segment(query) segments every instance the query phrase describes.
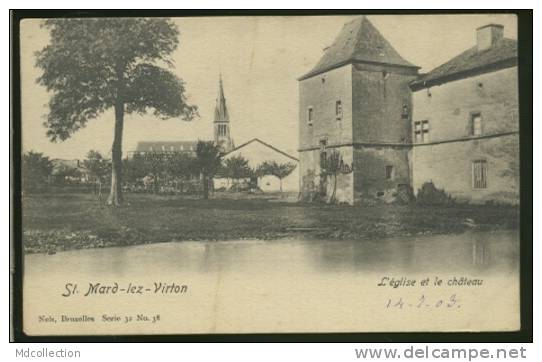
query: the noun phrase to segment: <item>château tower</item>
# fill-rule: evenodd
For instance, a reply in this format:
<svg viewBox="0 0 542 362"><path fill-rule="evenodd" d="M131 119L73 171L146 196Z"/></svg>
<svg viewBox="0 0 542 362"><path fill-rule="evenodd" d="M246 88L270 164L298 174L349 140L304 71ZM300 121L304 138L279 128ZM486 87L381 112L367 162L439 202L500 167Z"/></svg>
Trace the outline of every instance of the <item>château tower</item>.
<svg viewBox="0 0 542 362"><path fill-rule="evenodd" d="M351 204L367 199L384 197L408 190L410 183L410 173L408 155L411 148L411 128L410 124L411 96L409 84L418 77L418 67L405 60L366 17L362 16L351 21L345 25L331 46L325 49L321 59L311 71L299 78L299 145L301 185L301 194L308 199L316 197L330 198L332 194L337 201ZM325 175L326 162L331 153L338 153L341 158L341 171L335 183Z"/></svg>
<svg viewBox="0 0 542 362"><path fill-rule="evenodd" d="M224 95L222 77L220 74L219 83L219 92L216 101L215 113L214 118L214 140L215 144L219 145L223 153L229 152L234 147L230 132L229 116Z"/></svg>

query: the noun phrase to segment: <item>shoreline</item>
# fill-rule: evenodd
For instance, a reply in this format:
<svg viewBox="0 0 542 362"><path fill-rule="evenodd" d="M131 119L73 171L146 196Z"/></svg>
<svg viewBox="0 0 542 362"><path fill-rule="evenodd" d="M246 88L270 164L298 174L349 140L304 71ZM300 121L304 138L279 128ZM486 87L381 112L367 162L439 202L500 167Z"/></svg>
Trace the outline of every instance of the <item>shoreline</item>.
<svg viewBox="0 0 542 362"><path fill-rule="evenodd" d="M125 247L145 245L167 243L202 242L215 242L219 243L224 242L247 241L273 241L290 239L324 241L334 242L347 241L366 242L383 240L391 238L406 238L427 237L435 235L458 235L469 232L482 232L495 233L508 231L512 232L514 231L519 232L518 228L502 228L472 227L453 230L437 230L420 231L416 233L407 232L392 234L380 233L382 234L373 233L370 235L355 235L351 233L342 231L342 232L327 230L325 233L313 231L307 232L297 232L269 233L264 236L256 236L230 237L226 236L219 239L215 238L202 237L198 238L183 238L167 240L150 241L146 240L138 240L130 243L110 241L104 240L97 238L90 242L75 238L70 238L73 243L52 243L42 244L39 248L35 245L25 245L25 237L23 236L24 255L41 254L55 254L58 252L93 249L98 249L116 247ZM33 232L35 238L41 233Z"/></svg>
<svg viewBox="0 0 542 362"><path fill-rule="evenodd" d="M350 206L272 201L262 198L217 198L206 200L183 197L167 197L151 195L129 195L129 206L121 208L111 208L97 202L92 195L85 194L27 195L23 201L23 239L24 253L53 253L66 250L136 245L175 241L211 241L251 239L260 240L273 240L290 237L299 237L328 240L364 240L406 236L461 233L468 230L517 230L519 226L519 208L490 205L434 205L430 206L389 204Z"/></svg>

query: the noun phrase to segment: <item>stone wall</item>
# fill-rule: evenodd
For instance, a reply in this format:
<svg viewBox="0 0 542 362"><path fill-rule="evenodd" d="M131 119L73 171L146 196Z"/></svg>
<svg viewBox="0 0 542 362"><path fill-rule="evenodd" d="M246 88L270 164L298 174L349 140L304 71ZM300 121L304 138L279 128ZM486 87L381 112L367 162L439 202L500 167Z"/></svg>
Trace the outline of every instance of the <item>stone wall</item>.
<svg viewBox="0 0 542 362"><path fill-rule="evenodd" d="M322 178L320 166L320 141L325 140L328 155L333 149L339 150L345 163L352 164L352 65L346 65L304 80L299 83L300 106L299 111L300 179L301 195L303 199L308 200L320 199L325 201L329 199L332 193L334 182L332 177ZM353 204L353 173L338 175L337 182L336 201ZM338 119L336 113L336 101L341 101L342 109L342 116ZM308 110L311 106L314 116L312 125L308 125ZM351 145L341 147L339 145Z"/></svg>
<svg viewBox="0 0 542 362"><path fill-rule="evenodd" d="M442 188L455 199L460 202L482 203L490 200L503 203L515 204L519 202L518 174L519 166L518 134L484 139L419 146L414 147L412 152L413 176L413 186L415 194L424 182L432 181L437 188ZM473 184L472 162L477 160L485 160L487 164L487 189L474 189Z"/></svg>
<svg viewBox="0 0 542 362"><path fill-rule="evenodd" d="M328 145L336 145L352 142L352 65L347 65L312 77L299 82L299 146L301 150L310 147L318 147L321 139L327 139ZM342 105L342 117L338 120L335 113L335 105L337 100L340 100ZM313 110L314 118L312 125L308 125L308 110L311 106Z"/></svg>
<svg viewBox="0 0 542 362"><path fill-rule="evenodd" d="M480 112L482 116L482 135L487 135L519 130L518 91L517 66L493 72L446 83L441 85L419 90L413 93L413 121L429 120L430 142L446 141L461 138L470 137L471 114Z"/></svg>
<svg viewBox="0 0 542 362"><path fill-rule="evenodd" d="M429 120L429 140L424 144L417 144L413 147L411 164L414 192L418 190L424 182L431 181L459 200L482 202L491 200L510 203L518 203L519 156L518 139L519 121L517 67L514 67L446 83L439 86L419 90L413 93L413 121ZM488 173L486 189L473 189L473 180L472 162L478 160L486 160ZM482 136L472 135L472 114L482 114Z"/></svg>
<svg viewBox="0 0 542 362"><path fill-rule="evenodd" d="M362 203L368 200L380 199L386 202L395 201L399 192L408 193L410 189L409 147L369 146L358 146L354 151L354 176L355 200ZM391 178L386 178L386 166L392 166Z"/></svg>
<svg viewBox="0 0 542 362"><path fill-rule="evenodd" d="M417 68L406 68L383 65L355 64L352 69L353 93L353 141L365 143L410 143L411 127L410 117L412 109L411 92L408 84L417 77ZM406 107L407 114L403 115L403 107Z"/></svg>

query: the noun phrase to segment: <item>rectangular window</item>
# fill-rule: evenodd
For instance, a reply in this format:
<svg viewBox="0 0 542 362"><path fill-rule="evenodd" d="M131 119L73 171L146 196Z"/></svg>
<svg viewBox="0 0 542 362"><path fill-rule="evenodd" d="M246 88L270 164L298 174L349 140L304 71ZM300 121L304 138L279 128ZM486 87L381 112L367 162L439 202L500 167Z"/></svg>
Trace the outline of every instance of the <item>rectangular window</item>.
<svg viewBox="0 0 542 362"><path fill-rule="evenodd" d="M418 143L425 143L429 141L429 124L428 120L421 120L423 121L418 121L414 122L414 134L415 142Z"/></svg>
<svg viewBox="0 0 542 362"><path fill-rule="evenodd" d="M308 119L308 124L311 125L312 125L313 122L314 112L312 107L309 107L308 110L308 115L307 113Z"/></svg>
<svg viewBox="0 0 542 362"><path fill-rule="evenodd" d="M337 100L336 103L335 107L336 119L338 120L342 119L342 104L340 100Z"/></svg>
<svg viewBox="0 0 542 362"><path fill-rule="evenodd" d="M393 166L389 165L385 166L385 176L386 180L392 180L393 178Z"/></svg>
<svg viewBox="0 0 542 362"><path fill-rule="evenodd" d="M482 118L480 113L476 113L471 115L471 135L475 136L479 136L482 135Z"/></svg>
<svg viewBox="0 0 542 362"><path fill-rule="evenodd" d="M476 160L478 161L473 161L472 165L472 169L473 189L487 189L487 160Z"/></svg>

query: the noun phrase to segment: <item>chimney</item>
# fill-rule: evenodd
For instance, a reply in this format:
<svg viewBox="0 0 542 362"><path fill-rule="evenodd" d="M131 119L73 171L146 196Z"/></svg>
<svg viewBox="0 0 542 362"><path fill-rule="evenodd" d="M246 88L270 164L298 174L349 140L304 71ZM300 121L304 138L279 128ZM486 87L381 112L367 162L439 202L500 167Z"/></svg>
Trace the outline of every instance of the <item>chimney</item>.
<svg viewBox="0 0 542 362"><path fill-rule="evenodd" d="M496 44L496 43L503 38L503 32L504 26L499 24L490 24L477 28L477 47L478 51L482 51L490 48Z"/></svg>

